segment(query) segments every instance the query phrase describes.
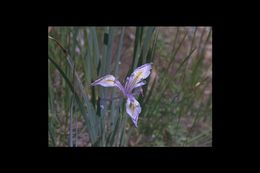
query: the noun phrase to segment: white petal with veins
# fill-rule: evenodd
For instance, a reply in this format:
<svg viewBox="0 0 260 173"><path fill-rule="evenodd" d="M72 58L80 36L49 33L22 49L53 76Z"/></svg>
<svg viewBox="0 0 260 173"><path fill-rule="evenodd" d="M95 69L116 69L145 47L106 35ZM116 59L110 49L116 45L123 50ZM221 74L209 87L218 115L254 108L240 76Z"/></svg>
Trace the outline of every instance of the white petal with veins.
<svg viewBox="0 0 260 173"><path fill-rule="evenodd" d="M128 98L126 104L126 111L127 113L131 118L136 127L137 127L137 122L139 115L141 112L141 107L138 101L134 98Z"/></svg>
<svg viewBox="0 0 260 173"><path fill-rule="evenodd" d="M112 75L108 75L104 76L97 80L91 84L93 86L100 85L104 87L112 87L117 86L115 82L115 77Z"/></svg>

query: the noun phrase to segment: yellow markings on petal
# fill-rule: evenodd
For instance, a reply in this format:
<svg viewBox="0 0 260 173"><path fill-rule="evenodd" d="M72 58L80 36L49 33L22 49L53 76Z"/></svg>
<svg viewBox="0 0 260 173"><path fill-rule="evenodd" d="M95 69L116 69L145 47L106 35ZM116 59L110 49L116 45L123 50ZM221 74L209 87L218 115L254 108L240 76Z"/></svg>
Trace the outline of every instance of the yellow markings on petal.
<svg viewBox="0 0 260 173"><path fill-rule="evenodd" d="M143 73L144 72L140 71L136 74L135 80L139 80Z"/></svg>
<svg viewBox="0 0 260 173"><path fill-rule="evenodd" d="M135 104L131 102L130 104L130 108L132 112L134 112L136 107L136 105Z"/></svg>
<svg viewBox="0 0 260 173"><path fill-rule="evenodd" d="M106 81L106 82L110 83L114 83L114 80L109 79L104 81Z"/></svg>
<svg viewBox="0 0 260 173"><path fill-rule="evenodd" d="M142 71L138 71L140 72L137 72L136 76L135 76L133 81L132 84L133 85L134 85L139 81L142 76L143 72Z"/></svg>
<svg viewBox="0 0 260 173"><path fill-rule="evenodd" d="M115 81L116 80L111 79L107 79L103 81L104 85L105 83L109 85L113 85L114 87Z"/></svg>

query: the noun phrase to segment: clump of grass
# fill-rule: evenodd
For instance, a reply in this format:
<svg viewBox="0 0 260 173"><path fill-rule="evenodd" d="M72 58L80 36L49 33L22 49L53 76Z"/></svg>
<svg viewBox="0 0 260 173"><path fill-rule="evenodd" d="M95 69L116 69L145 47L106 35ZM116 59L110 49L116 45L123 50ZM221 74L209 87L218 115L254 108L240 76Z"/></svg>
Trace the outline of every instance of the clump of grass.
<svg viewBox="0 0 260 173"><path fill-rule="evenodd" d="M136 134L138 136L145 136L144 141L140 140L139 145L160 146L210 146L212 142L212 129L211 125L212 109L211 87L212 79L210 73L205 73L211 71L211 58L207 64L204 63L205 59L210 57L205 57L206 46L211 44L211 31L210 27L200 28L183 28L162 28L162 30L169 29L175 30L175 35L171 43L173 48L172 51L165 54L165 58L160 59L166 66L157 66L156 76L149 92L152 93L146 101L145 108L142 113L143 121L141 128ZM164 42L163 38L159 38L159 42ZM156 51L160 56L160 49ZM203 138L198 137L203 134ZM207 90L210 94L206 94Z"/></svg>

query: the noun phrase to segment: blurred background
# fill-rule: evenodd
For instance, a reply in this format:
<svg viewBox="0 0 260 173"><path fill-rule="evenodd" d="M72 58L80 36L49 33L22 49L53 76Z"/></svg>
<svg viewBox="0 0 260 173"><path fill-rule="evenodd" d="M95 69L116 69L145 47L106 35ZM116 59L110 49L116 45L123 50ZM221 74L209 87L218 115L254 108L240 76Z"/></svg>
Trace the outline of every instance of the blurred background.
<svg viewBox="0 0 260 173"><path fill-rule="evenodd" d="M52 147L124 146L139 147L169 147L212 146L212 27L207 27L48 27L48 144ZM141 103L142 110L138 122L138 128L135 128L125 110L125 98L119 97L121 92L114 88L91 87L90 83L107 74L111 74L117 77L122 84L137 66L153 61L152 73L147 80L147 85L143 86L144 96L139 96L137 100Z"/></svg>

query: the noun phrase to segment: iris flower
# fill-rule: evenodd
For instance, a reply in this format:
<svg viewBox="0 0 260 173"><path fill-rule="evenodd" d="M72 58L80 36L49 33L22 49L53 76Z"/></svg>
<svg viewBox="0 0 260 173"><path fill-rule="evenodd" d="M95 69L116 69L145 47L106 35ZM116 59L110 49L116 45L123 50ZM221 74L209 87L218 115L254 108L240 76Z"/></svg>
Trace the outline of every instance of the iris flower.
<svg viewBox="0 0 260 173"><path fill-rule="evenodd" d="M143 93L142 86L146 84L146 83L145 79L150 75L152 67L152 63L147 63L135 69L133 73L128 77L126 78L126 82L124 86L112 75L106 75L95 81L91 84L93 86L100 85L104 87L116 87L120 89L125 97L127 98L126 105L126 111L127 113L131 118L136 128L139 115L141 112L141 108L140 104L136 99L136 98L140 93L142 94Z"/></svg>

